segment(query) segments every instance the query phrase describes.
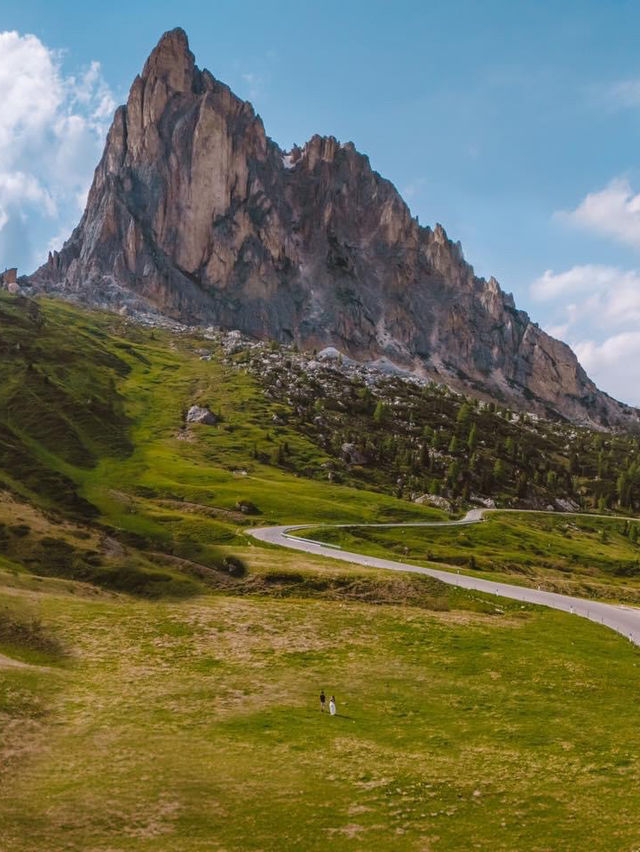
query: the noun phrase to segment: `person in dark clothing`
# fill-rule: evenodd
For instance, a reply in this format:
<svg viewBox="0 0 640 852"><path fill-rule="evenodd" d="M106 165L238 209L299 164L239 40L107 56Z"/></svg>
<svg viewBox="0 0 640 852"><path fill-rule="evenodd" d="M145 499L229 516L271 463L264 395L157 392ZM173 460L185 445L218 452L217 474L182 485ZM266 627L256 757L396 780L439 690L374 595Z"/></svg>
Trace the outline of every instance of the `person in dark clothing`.
<svg viewBox="0 0 640 852"><path fill-rule="evenodd" d="M323 689L320 694L321 713L325 711L326 698Z"/></svg>

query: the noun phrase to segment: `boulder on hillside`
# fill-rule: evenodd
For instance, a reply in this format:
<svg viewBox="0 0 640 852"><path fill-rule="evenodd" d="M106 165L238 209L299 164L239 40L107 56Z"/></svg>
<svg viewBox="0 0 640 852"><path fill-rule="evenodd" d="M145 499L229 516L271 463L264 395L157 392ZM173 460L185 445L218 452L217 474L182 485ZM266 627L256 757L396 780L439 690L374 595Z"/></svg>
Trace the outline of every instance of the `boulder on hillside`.
<svg viewBox="0 0 640 852"><path fill-rule="evenodd" d="M201 423L207 425L217 425L219 419L206 407L202 407L197 405L193 405L189 409L186 416L187 423Z"/></svg>
<svg viewBox="0 0 640 852"><path fill-rule="evenodd" d="M244 514L251 515L262 514L258 508L252 501L245 499L240 499L235 503L235 508Z"/></svg>

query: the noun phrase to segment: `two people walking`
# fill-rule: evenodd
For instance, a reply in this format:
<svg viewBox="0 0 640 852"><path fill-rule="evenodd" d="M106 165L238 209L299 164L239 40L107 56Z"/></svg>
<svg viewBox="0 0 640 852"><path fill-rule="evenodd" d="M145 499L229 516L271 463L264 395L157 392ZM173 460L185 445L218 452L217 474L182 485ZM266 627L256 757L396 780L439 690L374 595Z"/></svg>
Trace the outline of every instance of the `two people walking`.
<svg viewBox="0 0 640 852"><path fill-rule="evenodd" d="M335 697L332 695L329 701L329 711L331 716L336 715L336 706ZM326 702L326 697L323 689L320 694L321 712L325 712Z"/></svg>

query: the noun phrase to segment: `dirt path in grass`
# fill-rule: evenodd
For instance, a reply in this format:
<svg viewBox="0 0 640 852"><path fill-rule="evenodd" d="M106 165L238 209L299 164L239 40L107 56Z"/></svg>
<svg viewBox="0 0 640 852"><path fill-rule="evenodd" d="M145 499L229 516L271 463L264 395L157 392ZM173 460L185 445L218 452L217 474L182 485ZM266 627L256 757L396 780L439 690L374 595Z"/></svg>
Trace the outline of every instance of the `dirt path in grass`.
<svg viewBox="0 0 640 852"><path fill-rule="evenodd" d="M0 654L0 668L23 668L27 669L36 668L40 668L18 660L13 659L4 655Z"/></svg>
<svg viewBox="0 0 640 852"><path fill-rule="evenodd" d="M330 558L370 567L428 575L448 584L533 604L546 606L586 618L614 630L640 647L640 610L627 606L602 603L592 600L474 577L462 573L429 568L347 551L336 545L327 544L304 538L303 530L312 526L311 524L278 526L246 530L247 534L263 542ZM430 527L459 526L481 523L486 513L496 511L512 511L524 514L527 510L496 510L472 509L461 519L454 521L403 523L322 525L328 527ZM561 513L548 511L543 514L554 514L568 517L576 516L581 513ZM586 517L615 517L583 514ZM528 510L537 515L541 512Z"/></svg>

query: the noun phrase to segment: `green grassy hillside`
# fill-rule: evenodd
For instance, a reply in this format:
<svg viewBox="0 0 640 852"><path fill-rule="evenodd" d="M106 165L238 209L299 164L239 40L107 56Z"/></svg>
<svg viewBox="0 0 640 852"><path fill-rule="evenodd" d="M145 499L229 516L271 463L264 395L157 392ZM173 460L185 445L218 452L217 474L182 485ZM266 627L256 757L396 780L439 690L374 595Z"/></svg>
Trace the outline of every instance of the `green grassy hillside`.
<svg viewBox="0 0 640 852"><path fill-rule="evenodd" d="M93 534L113 538L142 569L168 573L167 588L172 588L176 569L215 583L209 572L230 573L229 548L247 545L241 530L249 523L304 520L417 519L440 516L438 512L373 492L359 491L326 481L321 465L327 457L294 428L273 421L282 407L268 401L255 379L218 357L204 362L198 354L206 340L197 336L145 329L116 316L85 312L61 302L0 298L0 481L14 498L33 503L52 517L87 525ZM105 568L97 564L101 555L68 550L69 542L61 534L56 559L49 543L35 543L35 554L0 527L0 552L19 561L38 560L38 548L49 548L48 572L59 571L121 589L125 583L111 555ZM185 425L185 413L192 404L208 405L220 420L216 426ZM261 462L283 441L288 446L286 463ZM0 521L10 525L13 507L0 497Z"/></svg>
<svg viewBox="0 0 640 852"><path fill-rule="evenodd" d="M129 366L117 353L118 341L113 341L110 349L103 343L98 329L87 325L82 316L76 313L70 323L71 313L60 309L48 315L35 302L5 297L0 300L0 476L7 486L43 505L85 518L95 517L98 513L78 492L71 474L77 470L91 468L102 455L121 457L131 450L122 400L116 390L116 382L129 371Z"/></svg>

